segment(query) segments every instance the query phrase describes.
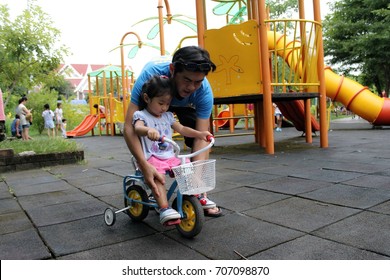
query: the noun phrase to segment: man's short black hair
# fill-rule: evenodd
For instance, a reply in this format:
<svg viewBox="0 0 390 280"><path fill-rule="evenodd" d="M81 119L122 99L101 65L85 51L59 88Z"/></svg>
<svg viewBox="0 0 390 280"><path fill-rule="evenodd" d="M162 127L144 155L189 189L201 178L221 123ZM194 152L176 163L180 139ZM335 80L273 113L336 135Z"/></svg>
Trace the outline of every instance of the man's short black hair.
<svg viewBox="0 0 390 280"><path fill-rule="evenodd" d="M181 72L184 70L195 72L202 72L207 75L210 71L215 71L216 65L211 61L210 56L208 51L204 49L197 46L187 46L181 48L176 51L172 59L172 62L175 67L175 72Z"/></svg>

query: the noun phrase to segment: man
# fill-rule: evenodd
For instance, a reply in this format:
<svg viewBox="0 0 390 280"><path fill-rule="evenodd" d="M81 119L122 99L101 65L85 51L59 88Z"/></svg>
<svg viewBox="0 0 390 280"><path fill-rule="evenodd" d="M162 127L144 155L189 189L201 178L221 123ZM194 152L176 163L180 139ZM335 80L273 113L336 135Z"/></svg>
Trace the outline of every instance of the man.
<svg viewBox="0 0 390 280"><path fill-rule="evenodd" d="M211 71L215 71L216 67L214 63L210 60L209 53L200 47L192 46L181 48L175 52L171 62L154 61L147 63L141 72L134 85L131 95L131 101L129 105L125 121L124 134L125 140L130 151L136 159L145 179L146 183L158 194L158 190L155 181L165 184L165 176L157 172L156 168L151 165L145 160L141 145L132 125L133 113L139 109L139 97L142 93L142 86L152 75L161 75L166 76L172 79L174 84L175 96L172 101L169 111L176 113L180 123L185 126L191 127L199 131L209 130L209 118L211 114L213 103L213 97L212 90L209 83L206 78L207 74ZM203 194L200 198L203 206L205 215L215 217L221 216L222 212L214 202L207 198L207 194ZM185 144L195 152L208 144L198 139L189 138L185 138ZM209 153L205 152L192 159L197 160L208 159Z"/></svg>

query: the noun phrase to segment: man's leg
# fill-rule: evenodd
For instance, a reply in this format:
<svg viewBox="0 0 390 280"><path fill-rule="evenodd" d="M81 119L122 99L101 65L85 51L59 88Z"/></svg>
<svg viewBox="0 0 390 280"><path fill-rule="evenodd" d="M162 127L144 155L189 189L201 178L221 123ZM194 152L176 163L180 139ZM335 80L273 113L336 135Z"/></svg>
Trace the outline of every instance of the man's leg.
<svg viewBox="0 0 390 280"><path fill-rule="evenodd" d="M175 113L180 123L184 126L190 127L194 129L195 129L196 123L196 113L194 108L188 107L177 107L171 106L168 110L174 113ZM193 146L194 138L192 138L184 137L185 142L186 146L192 148Z"/></svg>

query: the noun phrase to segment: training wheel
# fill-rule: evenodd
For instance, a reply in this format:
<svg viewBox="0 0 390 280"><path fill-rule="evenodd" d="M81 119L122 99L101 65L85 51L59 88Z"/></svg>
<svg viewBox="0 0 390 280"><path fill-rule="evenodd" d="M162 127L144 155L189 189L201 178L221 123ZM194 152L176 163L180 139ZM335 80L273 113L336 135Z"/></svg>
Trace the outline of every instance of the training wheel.
<svg viewBox="0 0 390 280"><path fill-rule="evenodd" d="M110 208L107 208L104 213L104 219L107 226L111 226L115 223L116 219L116 215L114 211Z"/></svg>

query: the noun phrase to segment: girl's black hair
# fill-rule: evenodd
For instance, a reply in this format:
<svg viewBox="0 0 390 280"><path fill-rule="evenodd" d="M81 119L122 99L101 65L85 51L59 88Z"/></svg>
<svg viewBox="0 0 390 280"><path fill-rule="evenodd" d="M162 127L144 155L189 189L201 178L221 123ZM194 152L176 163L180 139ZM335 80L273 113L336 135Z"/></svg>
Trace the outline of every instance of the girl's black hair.
<svg viewBox="0 0 390 280"><path fill-rule="evenodd" d="M144 93L146 93L150 100L151 99L168 94L172 96L174 95L173 92L173 88L171 80L167 77L166 76L162 76L154 75L143 85L141 94L139 98L139 109L141 110L146 109L147 105L144 99Z"/></svg>
<svg viewBox="0 0 390 280"><path fill-rule="evenodd" d="M45 104L44 107L44 109L47 109L45 110L50 109L50 105L49 104Z"/></svg>

